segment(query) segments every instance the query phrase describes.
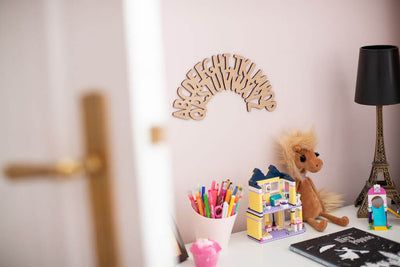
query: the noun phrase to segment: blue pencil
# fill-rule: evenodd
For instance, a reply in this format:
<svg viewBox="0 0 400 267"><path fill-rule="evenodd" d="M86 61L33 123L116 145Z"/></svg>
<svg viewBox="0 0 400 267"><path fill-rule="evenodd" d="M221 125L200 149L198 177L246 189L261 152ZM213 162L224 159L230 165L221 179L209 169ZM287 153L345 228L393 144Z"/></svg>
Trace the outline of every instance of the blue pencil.
<svg viewBox="0 0 400 267"><path fill-rule="evenodd" d="M238 186L236 186L232 194L234 196L235 196L238 189Z"/></svg>

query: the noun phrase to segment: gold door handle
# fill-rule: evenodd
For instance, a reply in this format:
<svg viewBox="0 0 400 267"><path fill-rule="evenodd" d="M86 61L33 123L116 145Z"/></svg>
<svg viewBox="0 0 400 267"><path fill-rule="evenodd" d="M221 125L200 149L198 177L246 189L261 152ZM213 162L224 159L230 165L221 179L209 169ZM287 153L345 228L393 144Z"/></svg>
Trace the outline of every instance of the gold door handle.
<svg viewBox="0 0 400 267"><path fill-rule="evenodd" d="M4 172L7 177L15 179L20 179L28 177L40 177L49 176L61 178L69 178L73 177L77 174L84 172L92 173L99 172L103 166L99 158L95 156L91 156L83 160L75 160L70 158L66 158L52 164L24 163L11 163L4 168Z"/></svg>
<svg viewBox="0 0 400 267"><path fill-rule="evenodd" d="M95 236L95 243L98 266L103 267L113 266L118 267L119 263L117 255L117 251L113 215L114 215L112 201L112 176L110 170L110 164L108 144L107 139L108 133L107 128L105 100L103 96L96 93L85 95L82 102L84 130L86 147L85 152L86 157L82 160L64 159L52 164L17 163L7 165L4 169L5 174L10 178L17 180L21 180L27 177L55 177L68 178L80 173L85 173L88 178L89 191L92 207L92 212Z"/></svg>

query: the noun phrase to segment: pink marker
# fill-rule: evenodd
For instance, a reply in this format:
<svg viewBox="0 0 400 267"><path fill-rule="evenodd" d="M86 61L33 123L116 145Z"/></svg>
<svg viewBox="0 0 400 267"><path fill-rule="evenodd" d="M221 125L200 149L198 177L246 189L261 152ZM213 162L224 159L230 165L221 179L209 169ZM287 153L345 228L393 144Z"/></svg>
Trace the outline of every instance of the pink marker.
<svg viewBox="0 0 400 267"><path fill-rule="evenodd" d="M218 196L218 200L216 205L220 205L220 204L222 197L222 190L225 182L224 180L221 184L221 188Z"/></svg>
<svg viewBox="0 0 400 267"><path fill-rule="evenodd" d="M221 192L220 197L218 202L219 203L217 204L222 206L225 200L225 197L227 189L227 185L228 184L224 183L221 189Z"/></svg>
<svg viewBox="0 0 400 267"><path fill-rule="evenodd" d="M211 207L210 205L210 216L211 218L215 218L215 212L213 204Z"/></svg>
<svg viewBox="0 0 400 267"><path fill-rule="evenodd" d="M235 213L235 211L237 203L235 202L232 207L232 211L230 216L233 216Z"/></svg>
<svg viewBox="0 0 400 267"><path fill-rule="evenodd" d="M217 196L218 192L217 190L214 190L210 193L212 194L213 206L216 206L217 202L216 204L217 200Z"/></svg>
<svg viewBox="0 0 400 267"><path fill-rule="evenodd" d="M198 213L199 213L199 211L196 201L195 201L191 191L190 190L186 193L188 193L189 200L191 201L191 204L194 210Z"/></svg>
<svg viewBox="0 0 400 267"><path fill-rule="evenodd" d="M214 201L215 203L214 198L214 194L213 194L215 190L214 191L210 190L208 190L208 198L210 205L210 212L212 209L213 211L215 206Z"/></svg>

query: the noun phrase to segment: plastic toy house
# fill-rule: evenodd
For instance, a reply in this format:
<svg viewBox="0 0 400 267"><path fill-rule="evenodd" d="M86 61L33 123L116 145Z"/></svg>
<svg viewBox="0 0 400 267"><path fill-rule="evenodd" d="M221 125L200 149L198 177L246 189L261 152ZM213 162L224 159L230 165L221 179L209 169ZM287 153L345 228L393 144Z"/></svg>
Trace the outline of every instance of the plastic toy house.
<svg viewBox="0 0 400 267"><path fill-rule="evenodd" d="M262 243L271 241L306 232L302 220L302 208L300 198L300 194L296 194L296 189L295 180L286 174L279 172L275 166L270 165L266 176L258 168L254 169L253 174L249 182L249 206L247 210L247 233L249 237Z"/></svg>
<svg viewBox="0 0 400 267"><path fill-rule="evenodd" d="M378 231L382 231L392 228L387 223L387 209L388 211L387 203L386 192L384 188L379 186L381 185L377 184L368 190L368 211L369 225L371 229Z"/></svg>

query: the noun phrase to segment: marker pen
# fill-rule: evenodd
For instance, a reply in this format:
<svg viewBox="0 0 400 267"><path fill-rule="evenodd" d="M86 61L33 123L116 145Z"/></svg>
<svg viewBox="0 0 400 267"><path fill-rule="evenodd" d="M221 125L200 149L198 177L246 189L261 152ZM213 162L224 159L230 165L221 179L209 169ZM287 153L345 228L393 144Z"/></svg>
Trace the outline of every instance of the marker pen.
<svg viewBox="0 0 400 267"><path fill-rule="evenodd" d="M190 200L192 206L194 210L198 213L199 213L199 210L197 204L195 202L193 195L192 196L192 191L189 190L187 193L188 193L188 196Z"/></svg>
<svg viewBox="0 0 400 267"><path fill-rule="evenodd" d="M237 193L236 195L235 202L236 204L239 199L240 196L241 198L242 194L242 188L240 188Z"/></svg>
<svg viewBox="0 0 400 267"><path fill-rule="evenodd" d="M214 206L215 206L214 203L214 198L212 193L214 192L212 190L208 190L208 199L210 207L210 209L211 211L211 207Z"/></svg>
<svg viewBox="0 0 400 267"><path fill-rule="evenodd" d="M229 206L227 202L224 202L223 205L222 218L226 218L227 216Z"/></svg>
<svg viewBox="0 0 400 267"><path fill-rule="evenodd" d="M236 186L232 194L232 195L236 195L238 188L238 186Z"/></svg>
<svg viewBox="0 0 400 267"><path fill-rule="evenodd" d="M198 207L200 215L204 216L204 213L202 200L199 193L196 193L196 198L198 205Z"/></svg>
<svg viewBox="0 0 400 267"><path fill-rule="evenodd" d="M240 201L242 197L240 195L239 199L236 204L235 210L235 214L237 214L240 202Z"/></svg>
<svg viewBox="0 0 400 267"><path fill-rule="evenodd" d="M235 196L233 195L230 200L230 202L228 210L227 217L231 216L233 205L235 202Z"/></svg>
<svg viewBox="0 0 400 267"><path fill-rule="evenodd" d="M204 201L205 205L206 215L209 219L210 217L210 212L209 203L208 199L207 194L202 195L204 196Z"/></svg>
<svg viewBox="0 0 400 267"><path fill-rule="evenodd" d="M222 193L225 181L224 180L221 184L221 188L218 196L217 205L221 205L222 204L221 200L222 198Z"/></svg>
<svg viewBox="0 0 400 267"><path fill-rule="evenodd" d="M235 213L237 203L235 202L233 205L231 213L230 217L231 215L232 217Z"/></svg>
<svg viewBox="0 0 400 267"><path fill-rule="evenodd" d="M211 206L210 209L210 214L211 218L215 218L215 211L214 206Z"/></svg>
<svg viewBox="0 0 400 267"><path fill-rule="evenodd" d="M217 182L217 185L214 191L212 191L213 201L213 205L215 206L217 205L217 201L218 195L219 184Z"/></svg>
<svg viewBox="0 0 400 267"><path fill-rule="evenodd" d="M228 190L229 188L232 192L233 185L233 184L234 183L230 182L227 188Z"/></svg>
<svg viewBox="0 0 400 267"><path fill-rule="evenodd" d="M230 189L229 188L226 192L225 201L227 203L229 203L231 196L232 193Z"/></svg>
<svg viewBox="0 0 400 267"><path fill-rule="evenodd" d="M225 197L227 190L226 191L227 187L227 184L224 184L221 190L221 199L219 199L219 201L218 205L221 205L222 207L224 200L225 202Z"/></svg>

